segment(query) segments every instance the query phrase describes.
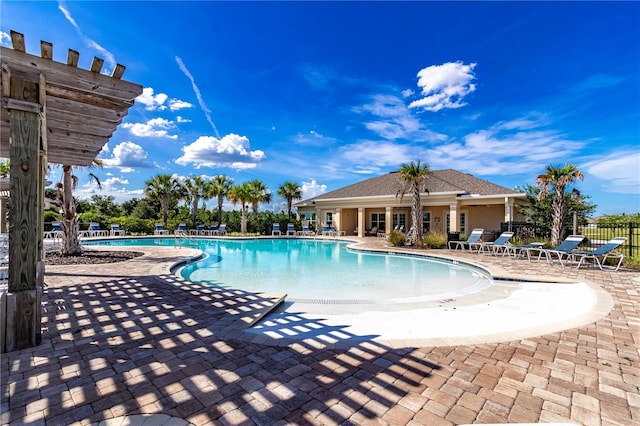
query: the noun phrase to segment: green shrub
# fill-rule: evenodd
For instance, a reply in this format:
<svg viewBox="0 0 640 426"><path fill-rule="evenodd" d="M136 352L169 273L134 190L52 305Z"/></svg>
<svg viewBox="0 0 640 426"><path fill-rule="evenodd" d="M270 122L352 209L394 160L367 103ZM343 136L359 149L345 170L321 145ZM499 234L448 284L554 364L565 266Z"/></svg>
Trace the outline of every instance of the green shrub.
<svg viewBox="0 0 640 426"><path fill-rule="evenodd" d="M399 231L395 231L394 229L388 236L388 241L394 246L401 246L405 245L406 239L406 235Z"/></svg>
<svg viewBox="0 0 640 426"><path fill-rule="evenodd" d="M446 247L447 243L447 236L441 233L433 232L423 236L423 246L427 248L431 248L435 249L442 248Z"/></svg>

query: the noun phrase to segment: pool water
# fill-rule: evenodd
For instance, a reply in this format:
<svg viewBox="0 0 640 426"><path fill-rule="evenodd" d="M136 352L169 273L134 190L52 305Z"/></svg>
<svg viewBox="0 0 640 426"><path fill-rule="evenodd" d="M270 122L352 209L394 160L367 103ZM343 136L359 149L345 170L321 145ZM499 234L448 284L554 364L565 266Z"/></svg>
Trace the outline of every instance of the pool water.
<svg viewBox="0 0 640 426"><path fill-rule="evenodd" d="M464 267L448 262L419 257L354 251L347 249L348 243L305 239L246 239L238 240L193 238L189 242L205 252L205 257L182 268L178 273L187 280L224 288L233 288L253 292L267 292L286 293L290 301L337 303L374 303L378 304L438 300L479 292L491 286L491 278L478 270ZM177 242L172 238L146 238L109 240L90 243L104 245L155 245L172 246Z"/></svg>

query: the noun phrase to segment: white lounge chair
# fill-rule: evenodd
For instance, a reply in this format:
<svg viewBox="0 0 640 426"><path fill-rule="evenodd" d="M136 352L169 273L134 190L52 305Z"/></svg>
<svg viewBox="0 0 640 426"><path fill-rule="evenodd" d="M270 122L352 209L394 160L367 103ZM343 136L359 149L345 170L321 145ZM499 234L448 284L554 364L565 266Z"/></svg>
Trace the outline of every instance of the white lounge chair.
<svg viewBox="0 0 640 426"><path fill-rule="evenodd" d="M465 250L465 247L471 251L473 247L478 247L481 242L481 239L484 232L484 228L474 228L466 241L448 241L448 248L452 250L459 248L462 250Z"/></svg>
<svg viewBox="0 0 640 426"><path fill-rule="evenodd" d="M511 237L513 238L514 232L508 231L500 234L500 235L495 241L491 242L481 242L478 248L478 252L486 252L491 254L496 255L502 252L503 254Z"/></svg>
<svg viewBox="0 0 640 426"><path fill-rule="evenodd" d="M537 260L539 261L544 254L549 264L553 263L555 257L562 265L562 258L569 255L576 248L580 245L585 238L583 235L569 235L558 247L551 249L545 249L541 247L531 248L527 248L527 256L530 261L533 253L537 253Z"/></svg>
<svg viewBox="0 0 640 426"><path fill-rule="evenodd" d="M280 224L276 222L277 223L273 223L272 232L272 236L278 235L279 236L283 235L282 234L280 228Z"/></svg>
<svg viewBox="0 0 640 426"><path fill-rule="evenodd" d="M126 232L120 228L119 224L111 224L111 228L110 235L113 236L125 236L126 234Z"/></svg>
<svg viewBox="0 0 640 426"><path fill-rule="evenodd" d="M164 229L164 228L163 224L159 223L157 223L155 224L154 235L168 235L169 233L169 231Z"/></svg>
<svg viewBox="0 0 640 426"><path fill-rule="evenodd" d="M288 223L287 228L287 236L291 235L295 236L296 234L296 232L295 227L293 223Z"/></svg>
<svg viewBox="0 0 640 426"><path fill-rule="evenodd" d="M576 268L580 268L583 264L588 264L589 260L595 268L596 265L601 271L608 258L619 259L614 270L618 271L624 259L624 254L616 251L616 249L627 241L627 238L623 237L616 237L611 240L602 246L592 251L582 251L569 253L568 256L571 262L577 262Z"/></svg>

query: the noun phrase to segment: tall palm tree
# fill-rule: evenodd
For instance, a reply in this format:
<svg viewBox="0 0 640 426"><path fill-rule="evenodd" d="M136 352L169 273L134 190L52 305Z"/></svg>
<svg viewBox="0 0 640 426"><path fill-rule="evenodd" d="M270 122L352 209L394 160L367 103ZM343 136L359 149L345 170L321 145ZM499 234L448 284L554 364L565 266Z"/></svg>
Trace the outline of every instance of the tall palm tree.
<svg viewBox="0 0 640 426"><path fill-rule="evenodd" d="M278 191L278 195L279 195L286 199L287 203L287 207L288 217L291 217L291 213L293 200L298 200L302 198L302 188L295 182L291 181L287 181L279 187Z"/></svg>
<svg viewBox="0 0 640 426"><path fill-rule="evenodd" d="M210 197L217 197L218 216L217 221L220 227L222 220L222 210L224 199L228 196L229 192L233 186L233 179L228 177L224 175L218 175L210 180Z"/></svg>
<svg viewBox="0 0 640 426"><path fill-rule="evenodd" d="M152 201L159 201L161 204L163 224L166 229L168 226L168 218L170 203L178 199L183 191L179 182L169 174L159 174L145 182L145 195Z"/></svg>
<svg viewBox="0 0 640 426"><path fill-rule="evenodd" d="M185 189L187 201L191 203L191 218L193 227L196 227L197 223L196 224L199 207L199 203L201 199L205 200L210 197L210 192L208 182L199 176L197 176L186 179L183 184Z"/></svg>
<svg viewBox="0 0 640 426"><path fill-rule="evenodd" d="M257 217L259 205L260 202L265 203L271 202L272 195L267 186L263 182L258 179L255 179L247 183L253 188L254 194L252 201L252 206L254 217Z"/></svg>
<svg viewBox="0 0 640 426"><path fill-rule="evenodd" d="M412 218L410 232L408 232L410 245L415 245L422 242L422 228L421 207L420 192L428 192L426 185L427 177L429 173L429 169L427 165L422 165L419 160L417 163L412 162L401 166L399 173L401 187L396 196L400 196L400 202L407 191L412 195L411 213Z"/></svg>
<svg viewBox="0 0 640 426"><path fill-rule="evenodd" d="M240 202L241 206L241 233L245 234L247 231L247 213L249 205L253 203L256 195L254 187L248 183L244 183L233 187L228 191L228 197L234 205Z"/></svg>
<svg viewBox="0 0 640 426"><path fill-rule="evenodd" d="M565 191L568 185L584 178L583 174L572 164L566 164L561 166L548 165L546 168L546 173L538 176L536 180L536 186L540 191L537 197L540 201L550 194L553 196L552 203L553 208L551 234L551 244L556 247L563 238L564 230L564 221L566 213L566 204Z"/></svg>
<svg viewBox="0 0 640 426"><path fill-rule="evenodd" d="M78 178L73 172L73 166L69 165L62 165L63 175L63 180L56 185L59 203L61 204L62 216L60 223L63 231L60 252L61 256L76 256L82 254L82 248L79 237L79 217L76 211L76 202L73 196L73 190L77 187ZM101 190L101 183L98 177L92 173L88 173L89 177L93 179ZM101 167L103 162L95 158L89 168L96 166Z"/></svg>

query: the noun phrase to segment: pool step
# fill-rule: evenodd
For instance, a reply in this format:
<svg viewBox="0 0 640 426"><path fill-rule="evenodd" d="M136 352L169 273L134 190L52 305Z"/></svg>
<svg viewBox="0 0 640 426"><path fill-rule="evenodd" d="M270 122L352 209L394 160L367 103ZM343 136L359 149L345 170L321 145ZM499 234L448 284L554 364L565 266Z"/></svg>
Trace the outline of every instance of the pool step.
<svg viewBox="0 0 640 426"><path fill-rule="evenodd" d="M243 329L251 327L267 315L286 299L287 294L277 293L259 293L252 297L253 300L248 300L239 307L229 312L240 317L229 326L235 329Z"/></svg>

